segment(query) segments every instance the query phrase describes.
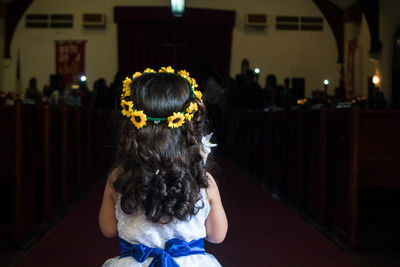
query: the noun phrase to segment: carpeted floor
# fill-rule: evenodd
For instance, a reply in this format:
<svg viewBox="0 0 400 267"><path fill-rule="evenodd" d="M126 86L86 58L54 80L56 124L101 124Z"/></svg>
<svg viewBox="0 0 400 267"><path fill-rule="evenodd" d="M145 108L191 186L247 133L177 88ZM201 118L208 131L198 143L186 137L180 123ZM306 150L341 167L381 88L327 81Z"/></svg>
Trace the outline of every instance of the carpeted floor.
<svg viewBox="0 0 400 267"><path fill-rule="evenodd" d="M216 256L223 266L319 266L357 266L322 235L276 200L267 193L262 191L255 183L229 162L222 161L220 166L221 172L218 176L222 198L228 216L229 224L228 235L223 243L218 245L206 244L206 250ZM27 266L31 267L40 266L100 266L108 258L118 255L119 244L117 239L107 239L102 236L98 226L97 216L102 195L103 185L97 188L50 232L41 239L26 255L17 266Z"/></svg>

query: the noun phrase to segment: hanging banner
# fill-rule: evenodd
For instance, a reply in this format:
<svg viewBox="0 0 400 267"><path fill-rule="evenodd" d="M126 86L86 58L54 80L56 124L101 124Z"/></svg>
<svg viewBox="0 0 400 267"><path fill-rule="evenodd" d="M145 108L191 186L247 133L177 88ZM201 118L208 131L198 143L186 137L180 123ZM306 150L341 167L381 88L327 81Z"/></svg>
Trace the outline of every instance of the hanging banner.
<svg viewBox="0 0 400 267"><path fill-rule="evenodd" d="M63 76L64 83L67 85L75 84L79 83L80 76L85 74L85 45L86 41L55 41L56 49L56 74Z"/></svg>
<svg viewBox="0 0 400 267"><path fill-rule="evenodd" d="M354 40L348 42L348 53L347 72L347 90L350 95L353 95L354 91L355 83L355 56L357 45L356 41Z"/></svg>

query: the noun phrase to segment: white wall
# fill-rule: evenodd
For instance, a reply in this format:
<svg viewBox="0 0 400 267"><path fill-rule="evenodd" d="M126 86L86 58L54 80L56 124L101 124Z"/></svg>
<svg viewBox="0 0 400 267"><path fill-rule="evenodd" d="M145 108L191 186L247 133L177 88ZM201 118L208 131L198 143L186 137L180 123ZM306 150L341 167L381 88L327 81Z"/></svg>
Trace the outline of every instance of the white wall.
<svg viewBox="0 0 400 267"><path fill-rule="evenodd" d="M400 26L400 1L384 0L380 1L379 9L380 23L379 27L380 35L380 39L382 42L381 67L381 88L385 95L385 96L389 101L389 105L391 105L392 85L392 69L391 64L392 66L393 43L397 30Z"/></svg>
<svg viewBox="0 0 400 267"><path fill-rule="evenodd" d="M240 63L243 58L248 58L252 68L261 67L260 84L264 86L265 76L272 73L277 75L278 81L282 84L284 77L306 77L306 94L310 95L312 90L320 88L323 79L328 78L331 82L330 88L334 88L339 83L339 69L336 64L337 58L337 49L333 34L327 22L324 19L324 31L320 32L294 31L275 31L275 16L280 15L309 16L324 16L311 0L250 0L246 1L236 0L227 1L221 0L186 0L186 7L236 10L236 23L233 33L233 38L230 75L234 76L240 72ZM51 29L26 29L24 17L17 26L11 45L12 64L4 70L4 88L8 91L13 91L15 87L16 52L21 49L21 73L24 88L26 88L30 77L37 77L39 88L49 83L49 74L55 72L55 40L87 40L86 51L86 71L90 88L94 81L100 77L105 77L107 81L111 82L117 70L117 27L113 20L113 6L169 6L169 0L70 0L66 1L58 0L35 0L27 10L27 13L57 14L55 13L74 14L74 28L57 30ZM269 18L269 25L266 31L251 31L244 29L243 22L245 13L266 13ZM107 18L107 28L103 30L83 30L80 20L83 13L105 13Z"/></svg>
<svg viewBox="0 0 400 267"><path fill-rule="evenodd" d="M5 18L0 16L0 90L2 90L3 89L1 85L4 84L4 68L1 66L4 66L4 55L5 37ZM2 8L4 8L0 6L0 10Z"/></svg>
<svg viewBox="0 0 400 267"><path fill-rule="evenodd" d="M368 24L364 15L363 14L361 23L357 24L353 23L346 23L344 29L344 41L345 39L344 48L344 68L345 84L346 92L348 97L364 96L368 97L368 77L372 76L376 73L379 73L379 64L376 59L372 58L369 53L370 49L371 39ZM354 39L357 43L357 47L355 55L355 70L354 68L355 75L354 94L349 94L347 85L348 81L348 42Z"/></svg>
<svg viewBox="0 0 400 267"><path fill-rule="evenodd" d="M360 71L362 75L362 79L361 84L362 86L359 95L362 95L368 97L368 78L376 74L380 74L380 65L378 61L370 56L371 42L370 31L365 16L363 16L360 33L358 40L359 46L361 50L361 69Z"/></svg>

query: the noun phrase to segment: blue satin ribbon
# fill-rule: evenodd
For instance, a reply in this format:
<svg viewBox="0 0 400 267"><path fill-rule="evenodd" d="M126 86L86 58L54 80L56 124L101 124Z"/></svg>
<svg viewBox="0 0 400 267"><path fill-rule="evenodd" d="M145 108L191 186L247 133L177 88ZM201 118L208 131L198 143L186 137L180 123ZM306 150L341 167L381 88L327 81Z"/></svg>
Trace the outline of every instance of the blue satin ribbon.
<svg viewBox="0 0 400 267"><path fill-rule="evenodd" d="M121 238L120 241L120 258L132 256L137 262L143 263L149 257L154 257L154 258L148 267L179 267L178 263L172 258L175 257L186 256L190 255L199 254L205 254L204 244L204 240L202 239L195 240L188 242L176 238L168 240L165 244L165 249L157 248L152 248L145 245L139 244L132 244Z"/></svg>

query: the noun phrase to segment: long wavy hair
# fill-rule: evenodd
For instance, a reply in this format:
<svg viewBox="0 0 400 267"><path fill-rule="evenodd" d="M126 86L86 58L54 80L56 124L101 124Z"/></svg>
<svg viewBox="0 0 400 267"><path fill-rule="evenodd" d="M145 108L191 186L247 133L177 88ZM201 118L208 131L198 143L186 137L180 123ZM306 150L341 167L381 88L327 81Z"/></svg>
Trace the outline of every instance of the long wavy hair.
<svg viewBox="0 0 400 267"><path fill-rule="evenodd" d="M200 188L208 188L208 179L206 173L206 167L200 152L202 144L201 139L205 135L206 121L206 112L204 104L196 98L192 98L188 82L183 78L177 75L166 73L147 73L133 80L131 87L132 95L131 97L136 110L143 110L148 117L167 117L176 112L184 110L189 106L190 102L196 102L199 108L190 122L186 120L182 127L174 128L169 128L165 121L158 124L147 121L147 125L140 129L136 129L127 117L121 117L119 143L114 167L120 168L121 173L113 185L116 191L121 194L121 209L127 214L132 214L142 208L146 217L153 222L168 223L174 219L185 220L197 213L201 207L194 205L201 199Z"/></svg>

